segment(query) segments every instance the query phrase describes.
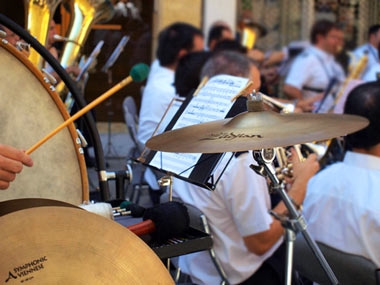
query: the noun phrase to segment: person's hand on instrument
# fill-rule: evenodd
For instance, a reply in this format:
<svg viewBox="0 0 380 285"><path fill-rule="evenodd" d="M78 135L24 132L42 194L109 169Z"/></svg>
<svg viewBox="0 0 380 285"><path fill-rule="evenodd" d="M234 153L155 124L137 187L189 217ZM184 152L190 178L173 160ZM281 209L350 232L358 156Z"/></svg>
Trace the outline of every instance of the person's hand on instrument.
<svg viewBox="0 0 380 285"><path fill-rule="evenodd" d="M81 70L78 66L70 66L65 69L67 73L72 74L76 77L77 76L80 74Z"/></svg>
<svg viewBox="0 0 380 285"><path fill-rule="evenodd" d="M315 108L314 103L319 101L322 100L323 96L323 93L322 93L313 97L305 99L301 99L296 103L295 108L295 112L312 112Z"/></svg>
<svg viewBox="0 0 380 285"><path fill-rule="evenodd" d="M23 151L7 145L0 144L0 190L4 190L8 188L10 183L16 178L16 174L21 172L23 168L23 165L30 167L33 165L33 162L29 155L28 155Z"/></svg>
<svg viewBox="0 0 380 285"><path fill-rule="evenodd" d="M319 163L315 154L309 155L304 161L300 161L300 160L294 148L291 149L292 154L291 159L293 166L293 182L291 187L289 191L289 195L293 197L299 204L302 204L306 193L307 184L310 178L316 174L319 169Z"/></svg>

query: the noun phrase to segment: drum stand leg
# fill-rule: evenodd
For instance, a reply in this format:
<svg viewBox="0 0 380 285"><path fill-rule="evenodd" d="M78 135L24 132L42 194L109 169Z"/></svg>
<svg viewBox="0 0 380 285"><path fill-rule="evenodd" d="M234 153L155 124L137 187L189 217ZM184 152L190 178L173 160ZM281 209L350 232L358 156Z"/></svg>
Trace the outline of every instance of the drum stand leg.
<svg viewBox="0 0 380 285"><path fill-rule="evenodd" d="M279 193L289 213L289 218L283 219L283 217L277 217L285 222L287 244L286 271L286 285L291 284L291 276L293 257L293 248L296 232L301 232L305 239L308 245L319 262L331 283L332 284L339 284L338 280L323 255L315 241L312 238L310 234L307 230L307 226L306 221L301 213L298 212L285 190L283 185L276 176L274 166L273 168L272 162L274 158L274 149L266 149L268 150L253 151L253 155L259 166L253 165L249 166L258 174L269 178L273 184L273 189Z"/></svg>

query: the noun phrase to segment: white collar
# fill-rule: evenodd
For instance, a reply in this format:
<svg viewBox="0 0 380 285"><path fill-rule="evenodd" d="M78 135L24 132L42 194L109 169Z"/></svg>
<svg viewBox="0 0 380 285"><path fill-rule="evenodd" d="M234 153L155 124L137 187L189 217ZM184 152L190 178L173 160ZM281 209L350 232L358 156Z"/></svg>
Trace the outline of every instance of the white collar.
<svg viewBox="0 0 380 285"><path fill-rule="evenodd" d="M160 64L159 63L158 68L160 71L161 72L168 74L173 74L174 76L174 72L173 70L163 66Z"/></svg>
<svg viewBox="0 0 380 285"><path fill-rule="evenodd" d="M323 60L331 60L333 59L333 55L332 55L321 49L313 45L314 46L310 46L311 51Z"/></svg>
<svg viewBox="0 0 380 285"><path fill-rule="evenodd" d="M378 54L378 49L372 45L372 44L368 42L367 45L367 47L373 51L377 54Z"/></svg>
<svg viewBox="0 0 380 285"><path fill-rule="evenodd" d="M357 152L347 151L344 158L344 163L350 165L351 165L362 168L366 168L374 170L380 170L380 157L378 157L373 155L358 153Z"/></svg>

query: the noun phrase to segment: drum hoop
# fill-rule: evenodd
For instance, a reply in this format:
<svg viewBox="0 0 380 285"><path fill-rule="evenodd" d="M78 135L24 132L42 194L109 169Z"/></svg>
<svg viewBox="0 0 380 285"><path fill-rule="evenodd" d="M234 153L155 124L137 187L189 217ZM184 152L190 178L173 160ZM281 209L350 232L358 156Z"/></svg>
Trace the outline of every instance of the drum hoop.
<svg viewBox="0 0 380 285"><path fill-rule="evenodd" d="M3 39L0 43L0 47L4 48L13 55L23 64L27 67L40 82L45 89L49 94L53 100L61 114L64 120L71 118L65 107L61 99L58 94L54 91L50 89L51 85L45 82L42 74L37 68L24 54L7 42L5 43ZM81 174L82 186L82 201L89 201L89 187L86 164L84 157L80 150L81 149L81 145L77 143L78 136L73 122L67 126L73 142L79 164Z"/></svg>

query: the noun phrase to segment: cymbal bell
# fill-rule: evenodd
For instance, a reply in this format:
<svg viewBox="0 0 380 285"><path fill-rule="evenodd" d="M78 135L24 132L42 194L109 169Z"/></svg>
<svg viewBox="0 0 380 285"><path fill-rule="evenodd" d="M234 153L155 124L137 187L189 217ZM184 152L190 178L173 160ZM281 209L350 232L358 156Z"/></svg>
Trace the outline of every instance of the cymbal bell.
<svg viewBox="0 0 380 285"><path fill-rule="evenodd" d="M279 114L271 111L260 111L256 112L245 112L238 115L233 118L204 123L170 131L164 133L153 137L147 141L146 145L149 149L154 150L168 152L191 153L216 153L255 150L277 147L281 147L315 141L321 141L345 135L360 130L368 125L369 121L363 117L352 115L328 114L294 113Z"/></svg>
<svg viewBox="0 0 380 285"><path fill-rule="evenodd" d="M94 214L76 208L57 206L43 206L11 212L0 217L0 255L4 258L0 258L0 280L4 282L9 281L20 283L26 282L30 284L174 284L168 272L158 257L140 238L119 224Z"/></svg>

